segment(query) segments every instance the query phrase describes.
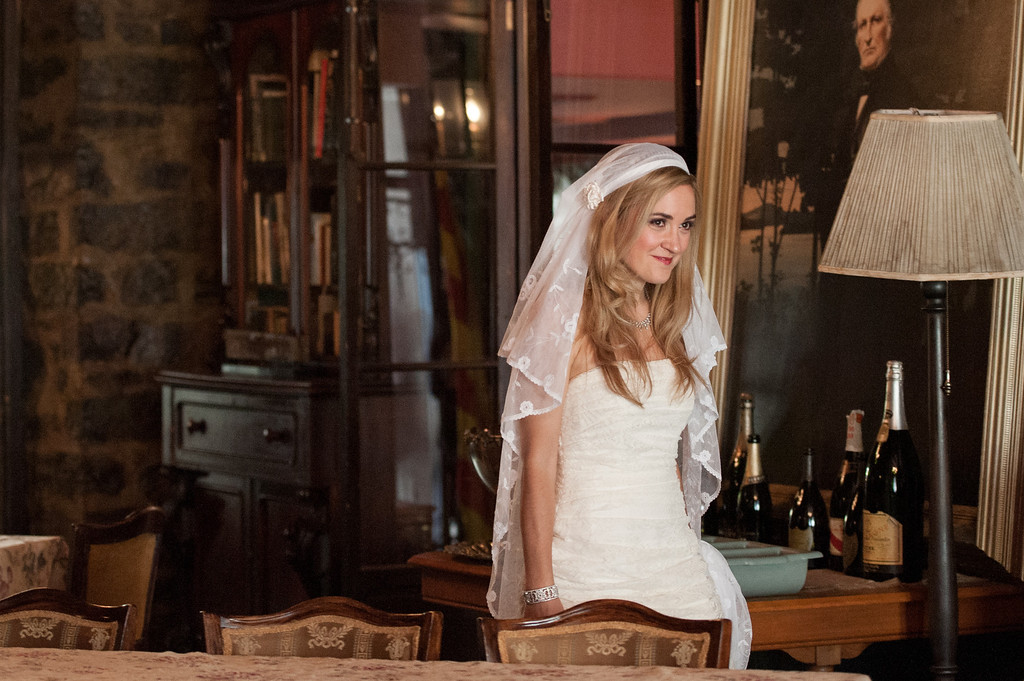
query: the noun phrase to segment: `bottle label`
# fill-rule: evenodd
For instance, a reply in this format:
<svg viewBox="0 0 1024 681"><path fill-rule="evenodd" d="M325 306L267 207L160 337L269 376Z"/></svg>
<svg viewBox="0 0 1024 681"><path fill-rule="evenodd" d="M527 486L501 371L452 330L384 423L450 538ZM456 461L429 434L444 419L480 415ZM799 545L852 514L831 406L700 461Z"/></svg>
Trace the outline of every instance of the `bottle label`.
<svg viewBox="0 0 1024 681"><path fill-rule="evenodd" d="M808 552L814 550L813 542L814 544L813 529L809 527L808 529L803 530L795 528L790 528L788 534L788 546L793 549L802 552Z"/></svg>
<svg viewBox="0 0 1024 681"><path fill-rule="evenodd" d="M846 451L863 451L863 447L862 430L861 426L863 419L864 412L861 410L853 410L848 414L847 419Z"/></svg>
<svg viewBox="0 0 1024 681"><path fill-rule="evenodd" d="M830 533L829 552L831 556L839 557L843 555L843 545L844 521L842 517L830 517L829 520Z"/></svg>
<svg viewBox="0 0 1024 681"><path fill-rule="evenodd" d="M888 420L884 420L879 429L878 433L876 437L876 442L880 442L879 443L887 441L890 427Z"/></svg>
<svg viewBox="0 0 1024 681"><path fill-rule="evenodd" d="M863 514L863 560L865 565L894 566L903 565L903 525L893 517L883 512L869 512L865 510Z"/></svg>
<svg viewBox="0 0 1024 681"><path fill-rule="evenodd" d="M856 533L844 534L843 549L843 566L844 570L848 569L857 559L860 547L859 535Z"/></svg>
<svg viewBox="0 0 1024 681"><path fill-rule="evenodd" d="M887 408L878 432L876 436L876 442L881 443L887 441L890 428L891 428L892 411Z"/></svg>

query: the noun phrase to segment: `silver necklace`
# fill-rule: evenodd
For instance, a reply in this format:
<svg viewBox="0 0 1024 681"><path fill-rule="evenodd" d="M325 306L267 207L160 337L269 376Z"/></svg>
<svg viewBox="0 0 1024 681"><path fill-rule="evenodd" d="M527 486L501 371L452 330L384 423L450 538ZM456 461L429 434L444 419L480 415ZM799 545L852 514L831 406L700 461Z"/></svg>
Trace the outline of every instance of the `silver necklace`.
<svg viewBox="0 0 1024 681"><path fill-rule="evenodd" d="M639 330L646 329L651 326L652 320L652 314L650 308L645 318L641 321L627 320L632 326ZM645 299L649 302L650 298L649 294L645 285L643 291Z"/></svg>
<svg viewBox="0 0 1024 681"><path fill-rule="evenodd" d="M642 321L626 320L637 329L642 330L647 328L651 326L652 320L652 315L650 311Z"/></svg>

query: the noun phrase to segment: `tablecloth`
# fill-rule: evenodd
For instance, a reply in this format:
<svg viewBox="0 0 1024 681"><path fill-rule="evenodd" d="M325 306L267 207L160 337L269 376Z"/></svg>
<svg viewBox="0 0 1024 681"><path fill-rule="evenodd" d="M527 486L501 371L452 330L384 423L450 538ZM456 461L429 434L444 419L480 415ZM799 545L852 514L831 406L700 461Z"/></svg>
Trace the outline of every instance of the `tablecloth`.
<svg viewBox="0 0 1024 681"><path fill-rule="evenodd" d="M157 681L333 681L349 680L388 681L538 681L571 679L575 681L670 681L680 679L699 681L870 681L867 676L841 673L772 671L696 670L660 667L559 666L446 661L428 662L318 658L208 655L204 653L105 652L101 651L7 648L0 648L0 667L5 681L122 681L126 680Z"/></svg>
<svg viewBox="0 0 1024 681"><path fill-rule="evenodd" d="M68 545L61 536L0 535L0 599L25 590L40 587L63 589L68 588L69 552Z"/></svg>

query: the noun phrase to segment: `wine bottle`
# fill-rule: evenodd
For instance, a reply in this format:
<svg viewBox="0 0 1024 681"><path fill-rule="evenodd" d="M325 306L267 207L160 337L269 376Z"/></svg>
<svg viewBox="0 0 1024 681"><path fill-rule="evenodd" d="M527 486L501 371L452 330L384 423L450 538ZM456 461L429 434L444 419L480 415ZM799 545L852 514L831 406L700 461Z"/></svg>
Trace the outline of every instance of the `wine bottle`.
<svg viewBox="0 0 1024 681"><path fill-rule="evenodd" d="M862 432L863 411L855 408L846 417L846 441L844 458L834 486L829 506L830 539L828 557L828 565L832 570L844 571L843 548L845 517L853 495L857 488L864 464L864 458Z"/></svg>
<svg viewBox="0 0 1024 681"><path fill-rule="evenodd" d="M712 503L701 517L701 532L702 536L716 536L720 535L720 527L719 523L720 511L717 504Z"/></svg>
<svg viewBox="0 0 1024 681"><path fill-rule="evenodd" d="M843 542L843 572L848 575L859 577L863 577L862 514L864 487L864 475L865 471L858 475L857 483L846 510L844 519Z"/></svg>
<svg viewBox="0 0 1024 681"><path fill-rule="evenodd" d="M863 568L865 577L879 581L895 577L904 582L916 582L922 579L925 556L923 532L923 480L920 465L907 423L904 406L902 361L889 361L887 365L884 416L870 461L864 487L863 518Z"/></svg>
<svg viewBox="0 0 1024 681"><path fill-rule="evenodd" d="M748 447L748 440L754 433L753 421L754 399L750 393L740 393L737 417L738 431L735 445L723 476L725 482L720 497L719 531L724 537L740 537L736 521L738 497L745 473Z"/></svg>
<svg viewBox="0 0 1024 681"><path fill-rule="evenodd" d="M823 567L828 556L830 535L829 524L829 513L814 477L814 450L808 447L804 455L804 470L802 482L794 495L788 516L788 546L801 552L818 551L823 555L819 558L811 559L808 563L809 568Z"/></svg>
<svg viewBox="0 0 1024 681"><path fill-rule="evenodd" d="M770 537L772 508L769 485L763 471L761 460L761 441L759 435L754 434L749 437L745 471L737 502L737 525L740 537L749 541L768 542Z"/></svg>

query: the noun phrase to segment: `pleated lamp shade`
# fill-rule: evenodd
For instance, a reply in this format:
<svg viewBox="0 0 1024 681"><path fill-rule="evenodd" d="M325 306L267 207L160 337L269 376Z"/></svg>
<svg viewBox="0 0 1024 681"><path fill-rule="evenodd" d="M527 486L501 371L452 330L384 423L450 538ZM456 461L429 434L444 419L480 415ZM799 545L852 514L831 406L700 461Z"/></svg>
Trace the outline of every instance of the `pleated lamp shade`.
<svg viewBox="0 0 1024 681"><path fill-rule="evenodd" d="M884 110L872 113L818 268L822 272L913 281L965 280L1024 276L1024 181L1000 114L983 112Z"/></svg>

